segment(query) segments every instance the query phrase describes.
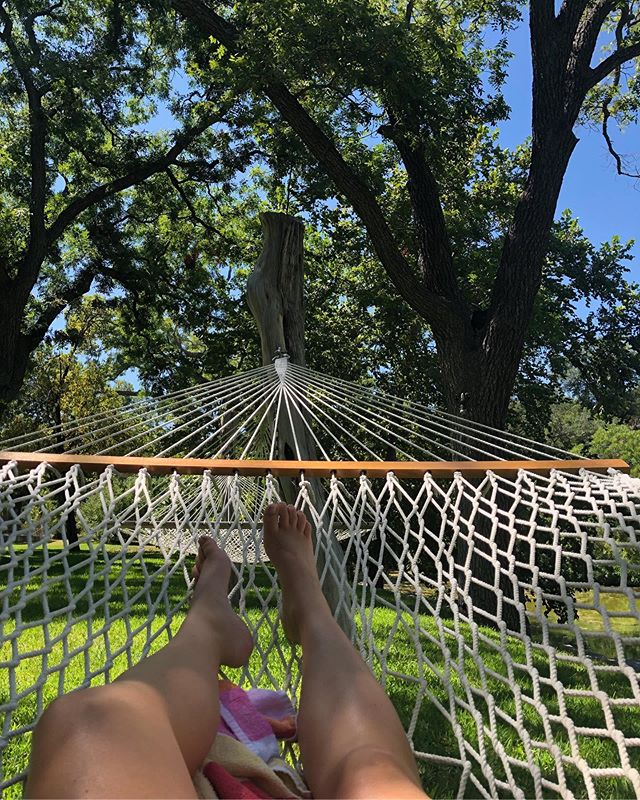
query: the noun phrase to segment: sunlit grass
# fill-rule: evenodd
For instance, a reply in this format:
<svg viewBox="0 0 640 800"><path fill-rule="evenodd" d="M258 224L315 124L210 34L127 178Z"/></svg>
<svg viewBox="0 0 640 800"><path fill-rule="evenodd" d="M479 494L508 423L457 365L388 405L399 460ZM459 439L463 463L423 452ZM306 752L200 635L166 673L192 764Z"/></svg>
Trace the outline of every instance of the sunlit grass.
<svg viewBox="0 0 640 800"><path fill-rule="evenodd" d="M577 754L562 719L563 709L552 679L579 694L564 695L565 711L576 727L606 728L603 707L593 694L588 669L581 663L558 660L553 675L546 653L533 649L528 667L524 643L510 639L505 660L497 632L484 628L477 656L463 649L449 619L441 623L427 615L420 616L422 657L419 668L413 636L416 621L407 613L389 642L389 635L397 615L393 609L378 608L374 613L372 625L376 649L385 652L386 680L378 660L373 659L373 670L382 681L406 728L414 721L412 743L416 752L460 758L460 739L437 705L420 694L420 683L397 676L407 675L422 679L430 694L449 712L451 689L469 708L455 707L458 735L484 756L497 779L507 780L496 739L509 757L535 763L549 780L558 782L556 764L550 751L530 743L546 741L545 721L532 703L517 704L513 683L526 698L535 696L553 718L550 723L554 741L561 755L580 755L592 767L620 767L618 747L607 737L577 736ZM48 624L46 637L42 626L43 606L39 598L22 609L19 638L11 639L15 626L9 622L4 631L5 642L0 649L3 668L0 677L0 705L8 701L10 689L7 662L16 660L15 681L18 693L39 686L24 696L11 718L12 731L31 724L38 714L38 694L43 708L62 691L68 691L90 680L94 686L104 682L103 665L110 660L109 674L112 679L145 654L145 643L155 635L148 652L153 652L167 642L165 603L153 604L157 598L167 596L168 608L174 608L186 594L182 570L175 571L165 588L167 566L161 553L149 552L123 574L118 559L112 563L108 585L121 578L106 594L104 580L89 580L86 552L79 552L48 568L47 604L52 615L74 602L74 618L87 617L67 624L66 613ZM277 652L270 625L259 625L248 671L266 688L285 684L286 663L294 663L291 648L277 627ZM456 797L460 781L461 769L422 760L419 765L425 789L433 797ZM3 753L3 775L17 775L27 768L31 734L11 738ZM253 592L247 595L246 617L251 628L260 622L262 602L273 589L258 568ZM599 688L610 697L633 697L629 680L620 672L598 673ZM627 737L638 736L640 717L638 706L613 708L615 725ZM623 779L598 778L598 798L630 797L634 792L630 783ZM564 767L567 784L576 797L587 796L583 776L570 765ZM535 794L530 769L513 767L513 775L526 797ZM18 783L7 790L5 797L19 797L22 789ZM28 584L29 592L38 590L41 578L37 573ZM68 589L60 579L66 567L72 568ZM496 707L513 720L521 718L518 725L494 715ZM184 615L182 610L173 618L171 628L176 631ZM473 644L470 629L460 626L467 645ZM480 764L472 772L487 786ZM477 796L477 791L468 783L466 797ZM31 567L37 572L39 556L31 556ZM126 607L129 611L124 618L111 619ZM443 652L449 651L449 668L447 672ZM120 552L116 546L107 550L110 557ZM266 661L261 653L272 650ZM275 610L268 617L275 624ZM536 687L532 675L540 676ZM229 670L232 680L239 674ZM131 638L130 653L125 647ZM580 600L588 606L590 598Z"/></svg>

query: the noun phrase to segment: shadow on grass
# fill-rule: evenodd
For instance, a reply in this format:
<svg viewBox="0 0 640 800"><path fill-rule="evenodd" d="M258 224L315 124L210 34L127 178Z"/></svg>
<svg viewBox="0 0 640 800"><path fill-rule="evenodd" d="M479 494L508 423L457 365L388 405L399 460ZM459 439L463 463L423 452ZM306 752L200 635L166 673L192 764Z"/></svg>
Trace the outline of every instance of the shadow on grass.
<svg viewBox="0 0 640 800"><path fill-rule="evenodd" d="M85 615L90 609L95 620L113 617L125 608L131 616L144 616L151 609L157 610L158 598L162 597L161 608L176 608L184 598L188 590L182 565L167 559L161 554L147 551L121 558L111 552L109 566L85 550L55 553L55 558L48 561L42 551L22 555L13 566L12 583L15 588L9 595L8 604L10 617L19 606L22 623L37 622L44 618L43 596L47 599L48 613L54 616L68 613L77 616ZM252 579L256 588L245 593L243 610L261 610L268 597L274 593L272 580L264 569L256 569ZM0 579L9 565L9 558L0 558ZM195 560L193 556L186 556L185 565L189 576ZM232 591L231 602L238 608L237 592ZM27 583L26 604L22 595L22 586ZM235 577L232 573L232 586Z"/></svg>

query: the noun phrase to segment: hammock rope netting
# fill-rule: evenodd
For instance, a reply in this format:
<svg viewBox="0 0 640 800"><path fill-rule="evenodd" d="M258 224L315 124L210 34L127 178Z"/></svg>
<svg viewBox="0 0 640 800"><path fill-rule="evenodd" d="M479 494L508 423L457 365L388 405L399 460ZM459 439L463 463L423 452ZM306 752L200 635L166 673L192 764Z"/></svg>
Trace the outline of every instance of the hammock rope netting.
<svg viewBox="0 0 640 800"><path fill-rule="evenodd" d="M598 471L575 455L294 365L281 358L273 365L157 398L139 398L126 406L5 441L0 478L0 599L0 703L3 767L1 789L17 797L27 768L28 740L43 707L64 691L112 680L132 663L163 645L177 630L186 610L191 566L199 536L212 535L233 559L232 603L254 632L256 647L249 665L232 676L246 685L282 688L295 695L300 685L299 651L286 643L278 621L279 590L261 542L261 515L269 501L294 501L312 521L321 580L335 593L335 614L396 705L419 764L427 793L463 797L640 797L640 481L613 469ZM133 472L54 462L57 454L73 455L229 459L308 459L310 449L315 460L379 461L382 471L343 478L328 471L327 477L230 474L158 474L142 467ZM471 475L461 468L444 477L431 471L415 479L384 469L390 461L487 461L526 461L511 474L498 468ZM539 471L538 460L572 461L574 468ZM290 432L294 452L280 452L283 426ZM10 455L41 452L35 466Z"/></svg>

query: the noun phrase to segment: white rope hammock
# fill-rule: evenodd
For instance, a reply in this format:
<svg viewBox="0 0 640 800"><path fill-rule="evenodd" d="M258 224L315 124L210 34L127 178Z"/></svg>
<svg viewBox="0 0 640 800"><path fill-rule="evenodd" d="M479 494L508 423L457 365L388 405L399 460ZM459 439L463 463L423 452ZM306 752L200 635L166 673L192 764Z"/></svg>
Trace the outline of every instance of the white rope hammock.
<svg viewBox="0 0 640 800"><path fill-rule="evenodd" d="M45 705L61 692L114 678L136 659L158 648L175 632L184 613L190 561L199 535L210 533L232 557L235 581L230 598L256 635L256 654L238 679L297 692L300 678L298 654L285 643L277 618L278 586L261 544L261 515L266 503L293 497L313 522L322 579L340 587L337 612L349 621L351 638L396 704L422 771L425 789L434 796L483 797L640 797L640 481L612 469L600 475L563 451L292 365L282 358L274 365L158 398L141 398L130 405L3 442L3 451L44 453L30 469L6 453L0 472L0 705L3 765L1 786L8 796L19 796L29 748L23 747ZM284 478L235 474L154 475L149 468L123 474L110 465L95 472L77 464L62 468L46 464L58 454L219 459L303 459L311 446L316 459L381 462L382 475ZM402 478L384 468L388 461L486 461L532 461L511 478L494 469L474 478L459 470L447 477ZM573 460L576 469L535 471L539 460ZM283 424L293 432L293 453L280 452Z"/></svg>

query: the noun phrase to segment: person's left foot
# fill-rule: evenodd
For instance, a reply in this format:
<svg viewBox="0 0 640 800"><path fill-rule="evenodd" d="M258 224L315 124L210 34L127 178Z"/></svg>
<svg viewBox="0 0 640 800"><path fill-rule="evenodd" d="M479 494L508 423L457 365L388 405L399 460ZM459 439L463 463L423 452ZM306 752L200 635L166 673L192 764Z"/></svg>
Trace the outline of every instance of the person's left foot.
<svg viewBox="0 0 640 800"><path fill-rule="evenodd" d="M253 648L253 640L250 632L245 624L234 612L229 601L227 593L231 568L231 563L227 555L218 546L211 537L205 536L199 539L199 548L195 566L192 574L196 582L190 609L188 613L193 619L199 619L213 628L218 640L221 663L236 668L246 663Z"/></svg>

